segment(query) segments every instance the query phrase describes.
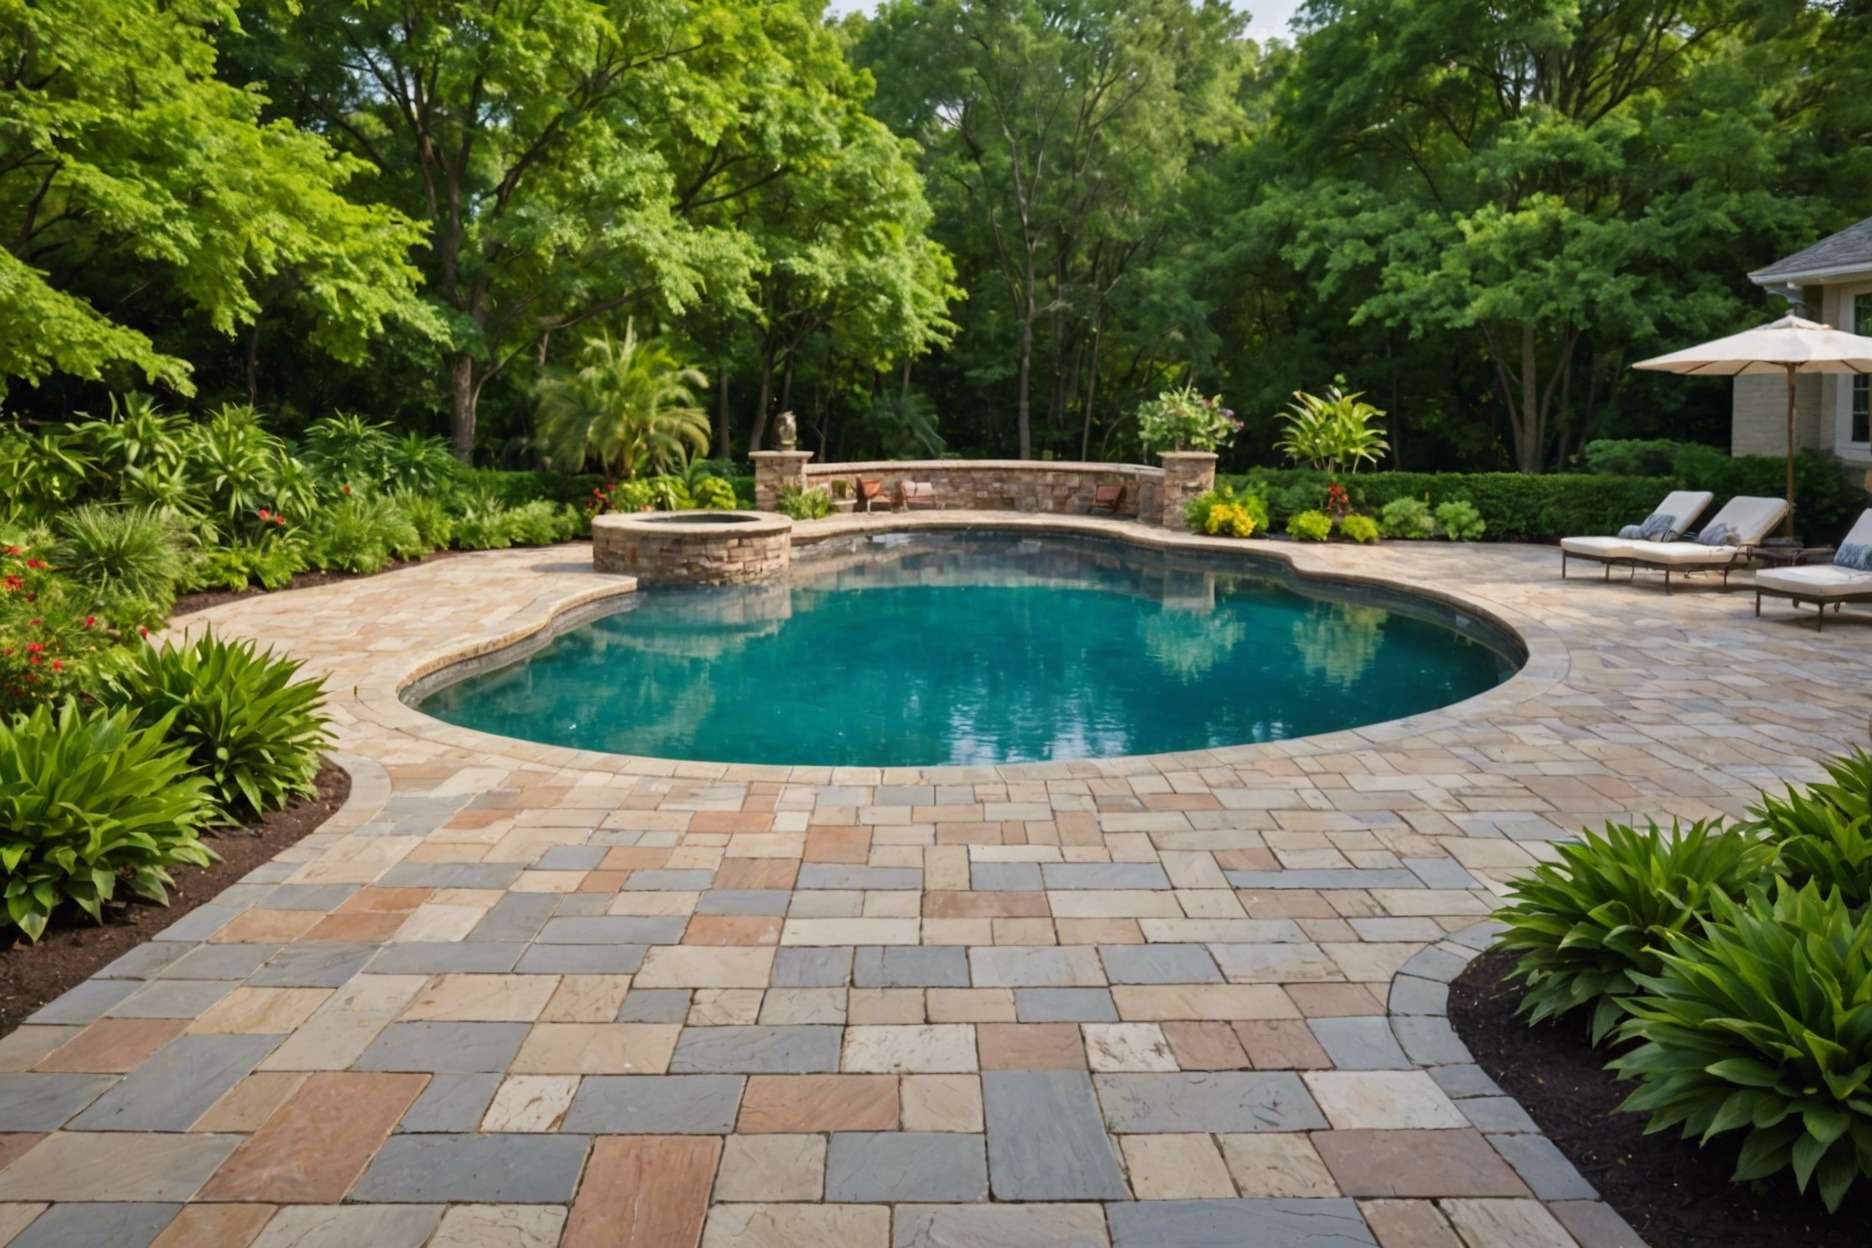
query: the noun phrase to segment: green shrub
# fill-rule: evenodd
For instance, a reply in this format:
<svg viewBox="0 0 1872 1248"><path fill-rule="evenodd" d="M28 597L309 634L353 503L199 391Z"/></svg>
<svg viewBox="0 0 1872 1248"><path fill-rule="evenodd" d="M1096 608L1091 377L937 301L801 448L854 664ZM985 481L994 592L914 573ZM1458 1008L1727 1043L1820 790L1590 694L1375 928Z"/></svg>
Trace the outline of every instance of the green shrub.
<svg viewBox="0 0 1872 1248"><path fill-rule="evenodd" d="M654 496L648 481L639 479L625 481L618 486L612 495L612 509L625 512L639 512L654 507L655 503Z"/></svg>
<svg viewBox="0 0 1872 1248"><path fill-rule="evenodd" d="M86 504L59 515L54 523L58 538L52 561L108 611L139 617L134 622L154 624L167 615L189 563L182 536L172 520L153 509Z"/></svg>
<svg viewBox="0 0 1872 1248"><path fill-rule="evenodd" d="M1618 1073L1639 1083L1620 1109L1649 1114L1648 1133L1676 1127L1700 1142L1735 1130L1743 1133L1733 1180L1751 1183L1790 1170L1801 1192L1814 1180L1827 1210L1835 1210L1857 1180L1872 1173L1872 913L1855 913L1837 893L1823 894L1812 884L1798 891L1783 882L1772 902L1759 889L1743 903L1721 898L1701 937L1672 931L1658 971L1637 976L1651 995L1631 999L1619 1037L1641 1043L1611 1064Z"/></svg>
<svg viewBox="0 0 1872 1248"><path fill-rule="evenodd" d="M47 518L57 509L77 499L95 465L78 439L65 434L41 433L35 436L16 429L0 430L0 505L12 509L12 520L30 523Z"/></svg>
<svg viewBox="0 0 1872 1248"><path fill-rule="evenodd" d="M681 478L668 475L650 477L645 481L653 506L658 510L669 511L690 509L693 503L687 486Z"/></svg>
<svg viewBox="0 0 1872 1248"><path fill-rule="evenodd" d="M735 491L728 481L718 477L705 477L692 484L690 490L694 506L712 510L733 510L737 505Z"/></svg>
<svg viewBox="0 0 1872 1248"><path fill-rule="evenodd" d="M1580 458L1587 471L1596 474L1632 476L1658 476L1671 474L1677 451L1689 444L1669 439L1597 439L1586 443L1581 450Z"/></svg>
<svg viewBox="0 0 1872 1248"><path fill-rule="evenodd" d="M189 585L194 589L221 589L237 592L255 583L268 591L286 588L296 574L305 568L302 548L295 542L276 539L257 541L231 541L201 550L191 568Z"/></svg>
<svg viewBox="0 0 1872 1248"><path fill-rule="evenodd" d="M1872 757L1857 749L1851 757L1828 764L1830 782L1811 786L1803 793L1792 788L1781 798L1766 796L1751 810L1749 827L1777 848L1776 873L1798 888L1812 882L1824 890L1838 890L1850 905L1863 908L1872 902Z"/></svg>
<svg viewBox="0 0 1872 1248"><path fill-rule="evenodd" d="M82 690L95 657L115 644L118 633L110 616L98 613L87 595L33 551L39 547L14 543L0 546L0 719L16 708L57 701ZM44 535L21 535L25 541L44 541ZM133 627L141 621L132 619L124 627Z"/></svg>
<svg viewBox="0 0 1872 1248"><path fill-rule="evenodd" d="M505 507L493 496L484 494L471 497L464 504L455 526L456 545L461 549L470 551L506 548L512 544L512 533Z"/></svg>
<svg viewBox="0 0 1872 1248"><path fill-rule="evenodd" d="M832 509L832 498L825 489L818 487L802 488L789 485L780 490L776 505L778 511L795 520L814 520L826 517Z"/></svg>
<svg viewBox="0 0 1872 1248"><path fill-rule="evenodd" d="M68 698L55 715L47 704L0 723L0 868L8 920L36 942L53 913L67 901L101 921L103 903L112 899L121 874L135 893L165 903L171 865L207 865L215 856L198 840L197 829L214 814L207 779L192 773L187 748L167 739L167 719L140 726L127 710L82 709Z"/></svg>
<svg viewBox="0 0 1872 1248"><path fill-rule="evenodd" d="M451 504L435 494L413 489L402 489L392 495L393 500L415 529L424 545L432 549L446 549L454 542L456 527L456 516Z"/></svg>
<svg viewBox="0 0 1872 1248"><path fill-rule="evenodd" d="M216 410L205 423L193 426L184 457L190 475L216 515L231 522L253 514L260 508L278 504L275 498L279 465L287 459L284 444L262 426L258 412L250 406L227 404Z"/></svg>
<svg viewBox="0 0 1872 1248"><path fill-rule="evenodd" d="M304 443L304 459L330 484L350 483L355 489L374 487L384 479L386 460L394 443L388 426L369 421L355 414L339 414L315 421L307 428Z"/></svg>
<svg viewBox="0 0 1872 1248"><path fill-rule="evenodd" d="M1266 532L1269 524L1269 511L1267 501L1254 494L1239 492L1225 484L1191 499L1185 506L1185 518L1192 532L1206 534L1217 532L1221 526L1210 528L1211 512L1219 506L1226 506L1240 512L1249 523L1249 532ZM1231 517L1230 532L1236 536L1248 536L1248 533L1235 533L1234 529L1240 525Z"/></svg>
<svg viewBox="0 0 1872 1248"><path fill-rule="evenodd" d="M257 650L253 641L226 641L204 634L188 645L136 646L103 667L96 696L105 705L125 709L144 725L167 724L170 740L188 749L190 762L208 782L208 792L218 809L232 820L281 808L295 795L311 795L323 750L329 745L321 680L298 680L299 662Z"/></svg>
<svg viewBox="0 0 1872 1248"><path fill-rule="evenodd" d="M574 530L566 524L567 517L560 506L548 500L540 499L506 510L505 519L511 544L525 546L548 545L570 539Z"/></svg>
<svg viewBox="0 0 1872 1248"><path fill-rule="evenodd" d="M1326 541L1331 535L1333 524L1332 518L1324 512L1310 510L1297 513L1288 520L1286 531L1290 537L1305 541Z"/></svg>
<svg viewBox="0 0 1872 1248"><path fill-rule="evenodd" d="M306 533L306 560L309 565L323 570L367 574L381 571L392 558L405 559L418 558L429 549L414 524L387 497L350 494L314 515Z"/></svg>
<svg viewBox="0 0 1872 1248"><path fill-rule="evenodd" d="M1407 497L1392 500L1384 505L1380 514L1380 525L1383 535L1388 538L1411 539L1427 539L1435 536L1436 528L1434 515L1428 503L1419 498Z"/></svg>
<svg viewBox="0 0 1872 1248"><path fill-rule="evenodd" d="M1659 970L1658 950L1668 935L1689 930L1695 921L1712 913L1717 896L1738 896L1768 868L1774 849L1756 838L1710 821L1662 832L1654 822L1644 831L1608 823L1603 834L1586 832L1581 843L1556 843L1559 862L1543 863L1515 884L1512 903L1494 915L1506 927L1496 946L1519 955L1512 975L1526 986L1518 1011L1535 1024L1590 1005L1589 1032L1595 1045L1620 1021L1625 999L1638 991L1638 976Z"/></svg>
<svg viewBox="0 0 1872 1248"><path fill-rule="evenodd" d="M1340 531L1344 536L1353 541L1362 544L1376 543L1379 539L1380 531L1378 522L1371 517L1357 514L1349 514L1340 521Z"/></svg>
<svg viewBox="0 0 1872 1248"><path fill-rule="evenodd" d="M1291 460L1337 475L1349 468L1355 474L1361 464L1375 464L1390 450L1383 428L1373 423L1385 413L1362 400L1362 392L1343 393L1343 377L1323 397L1296 390L1293 401L1282 415L1284 430L1275 447Z"/></svg>
<svg viewBox="0 0 1872 1248"><path fill-rule="evenodd" d="M1486 524L1477 508L1466 500L1457 500L1438 505L1434 510L1438 527L1447 538L1454 541L1477 541L1486 530Z"/></svg>
<svg viewBox="0 0 1872 1248"><path fill-rule="evenodd" d="M461 467L447 443L436 437L415 432L407 432L387 445L382 454L380 484L384 489L430 494L443 490L456 480Z"/></svg>
<svg viewBox="0 0 1872 1248"><path fill-rule="evenodd" d="M1219 395L1205 398L1191 385L1181 389L1161 391L1156 398L1140 405L1136 411L1139 440L1146 449L1159 452L1178 451L1214 451L1231 442L1243 426L1234 412L1222 406Z"/></svg>

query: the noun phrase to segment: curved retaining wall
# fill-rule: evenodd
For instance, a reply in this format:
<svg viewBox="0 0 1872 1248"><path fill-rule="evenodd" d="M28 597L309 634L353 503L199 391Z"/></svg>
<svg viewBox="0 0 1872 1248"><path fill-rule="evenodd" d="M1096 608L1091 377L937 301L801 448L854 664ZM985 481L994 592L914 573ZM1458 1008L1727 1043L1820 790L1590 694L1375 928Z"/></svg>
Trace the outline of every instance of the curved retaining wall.
<svg viewBox="0 0 1872 1248"><path fill-rule="evenodd" d="M991 510L1049 514L1084 514L1091 508L1096 487L1120 482L1126 487L1117 514L1156 523L1160 514L1164 469L1133 464L1016 460L937 460L806 464L803 473L811 485L829 486L835 479L851 482L846 496L854 497L858 479L883 480L894 504L898 481L909 480L931 483L937 505L947 509Z"/></svg>
<svg viewBox="0 0 1872 1248"><path fill-rule="evenodd" d="M727 585L763 580L784 572L790 564L792 522L784 516L744 512L612 513L595 517L592 525L593 563L596 571L632 575L643 585Z"/></svg>

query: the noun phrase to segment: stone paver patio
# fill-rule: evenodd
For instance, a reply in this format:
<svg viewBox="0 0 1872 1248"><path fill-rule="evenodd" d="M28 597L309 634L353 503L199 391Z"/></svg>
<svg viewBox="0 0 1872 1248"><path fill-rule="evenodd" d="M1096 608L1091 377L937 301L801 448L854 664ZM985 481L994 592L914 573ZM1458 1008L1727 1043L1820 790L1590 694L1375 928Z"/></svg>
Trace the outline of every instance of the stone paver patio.
<svg viewBox="0 0 1872 1248"><path fill-rule="evenodd" d="M1444 712L1328 737L1183 755L968 770L761 768L621 758L508 741L449 727L402 706L396 690L416 673L531 632L571 605L630 587L592 573L584 547L484 553L371 579L227 604L185 622L265 639L327 675L353 797L328 826L45 1009L0 1045L0 1245L135 1248L544 1248L1018 1245L1509 1248L1638 1242L1469 1058L1442 1018L1445 983L1488 938L1483 922L1510 877L1584 822L1738 813L1759 788L1802 779L1867 733L1866 617L1817 634L1784 611L1753 619L1751 596L1559 580L1556 551L1518 546L1276 547L1305 568L1421 586L1493 614L1526 638L1530 665L1502 688ZM995 518L1195 546L1200 541L1115 522ZM891 524L971 523L951 512Z"/></svg>

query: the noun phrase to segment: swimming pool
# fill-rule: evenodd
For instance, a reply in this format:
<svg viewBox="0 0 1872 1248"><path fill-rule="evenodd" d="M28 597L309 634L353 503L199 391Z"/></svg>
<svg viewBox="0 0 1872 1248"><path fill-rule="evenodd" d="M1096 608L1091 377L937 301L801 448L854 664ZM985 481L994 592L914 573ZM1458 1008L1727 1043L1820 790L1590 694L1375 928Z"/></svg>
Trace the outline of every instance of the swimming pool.
<svg viewBox="0 0 1872 1248"><path fill-rule="evenodd" d="M1292 738L1394 719L1464 700L1509 678L1522 661L1517 642L1505 631L1420 596L1307 582L1246 559L1155 552L1104 539L971 532L871 535L799 550L789 577L752 586L643 591L544 640L446 671L406 691L407 700L446 722L496 734L575 748L688 760L803 765L918 766L1066 760L1181 751Z"/></svg>

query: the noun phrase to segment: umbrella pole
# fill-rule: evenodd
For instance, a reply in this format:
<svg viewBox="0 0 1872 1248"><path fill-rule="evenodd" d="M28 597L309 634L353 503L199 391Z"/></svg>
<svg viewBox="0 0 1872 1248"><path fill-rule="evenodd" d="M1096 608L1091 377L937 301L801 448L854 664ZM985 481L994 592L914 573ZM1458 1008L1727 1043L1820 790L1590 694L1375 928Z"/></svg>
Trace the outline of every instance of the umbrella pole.
<svg viewBox="0 0 1872 1248"><path fill-rule="evenodd" d="M1794 470L1795 442L1795 419L1797 384L1796 366L1790 363L1786 366L1787 392L1786 432L1787 438L1786 461L1786 492L1787 510L1783 534L1791 540L1794 536L1795 475Z"/></svg>

